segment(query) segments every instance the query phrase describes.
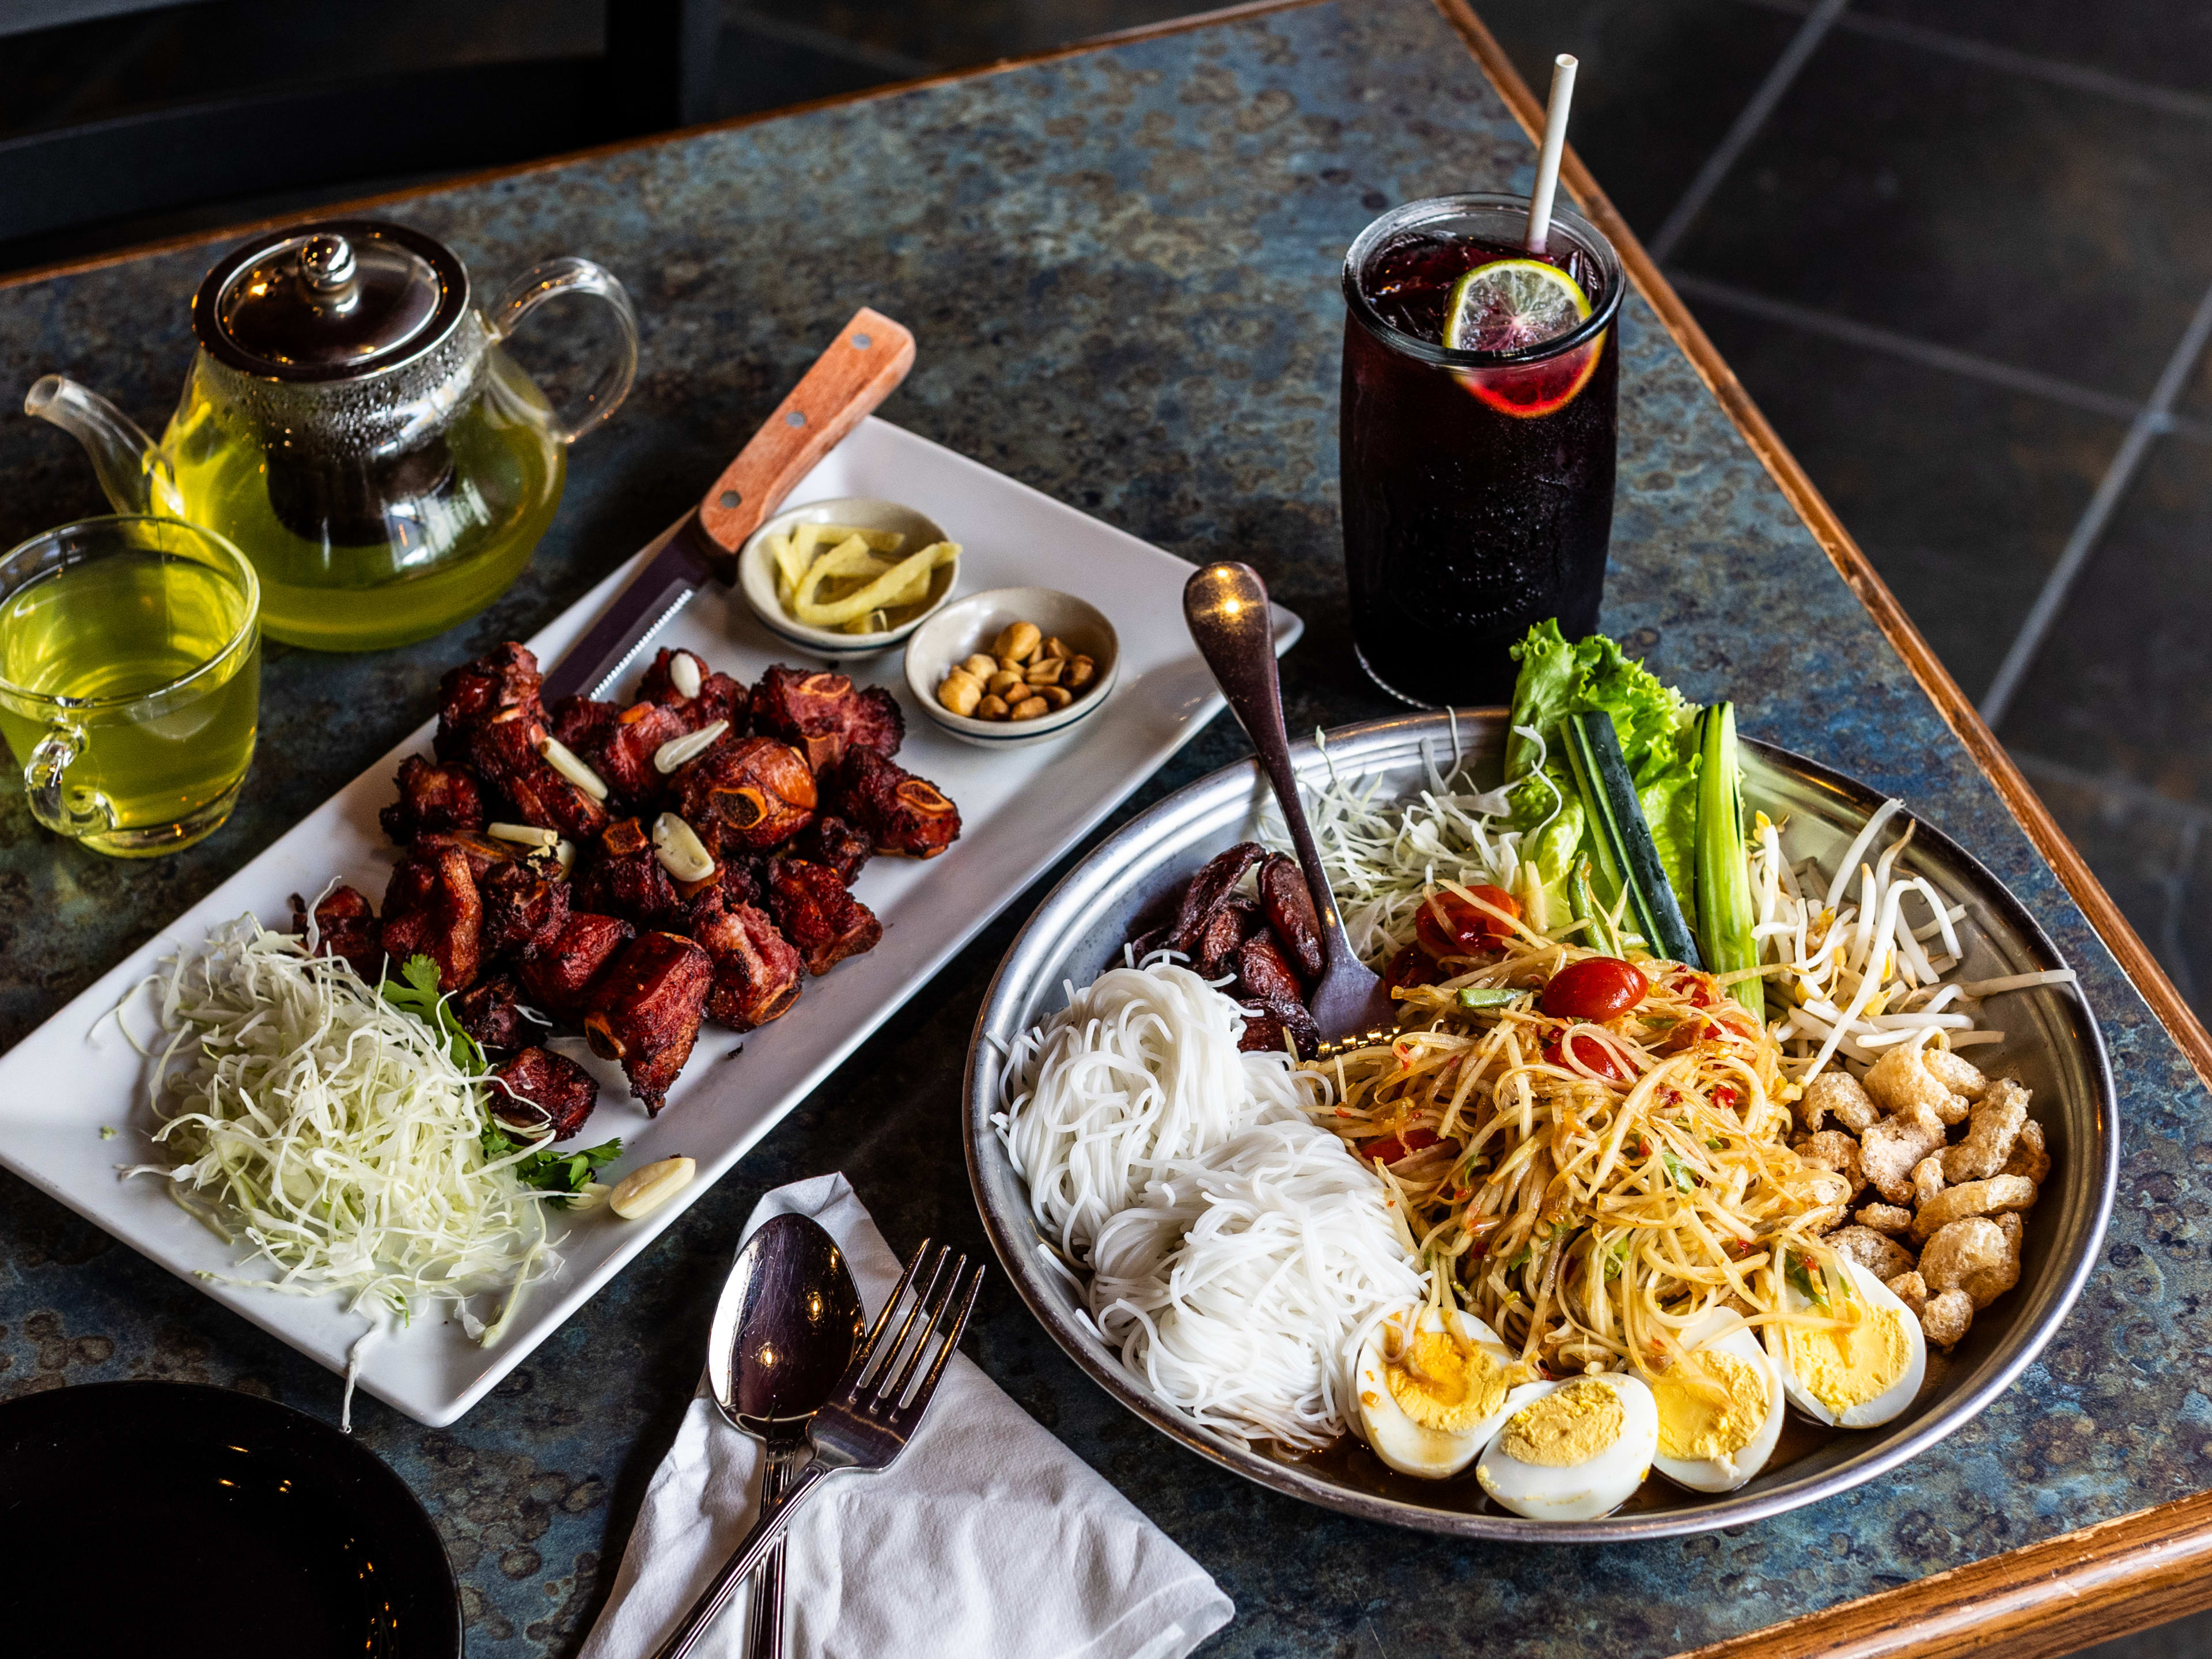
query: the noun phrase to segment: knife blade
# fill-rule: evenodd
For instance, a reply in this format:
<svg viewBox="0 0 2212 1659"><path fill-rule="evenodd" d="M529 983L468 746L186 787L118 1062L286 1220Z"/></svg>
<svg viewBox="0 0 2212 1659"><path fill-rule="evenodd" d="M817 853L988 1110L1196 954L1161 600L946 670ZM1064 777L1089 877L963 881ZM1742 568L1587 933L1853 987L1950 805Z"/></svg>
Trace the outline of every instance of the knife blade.
<svg viewBox="0 0 2212 1659"><path fill-rule="evenodd" d="M749 537L777 510L799 480L902 381L916 354L914 337L902 325L864 306L851 319L681 523L596 621L546 675L542 694L548 704L578 692L598 699L611 690L663 627L710 582L734 583L738 554Z"/></svg>

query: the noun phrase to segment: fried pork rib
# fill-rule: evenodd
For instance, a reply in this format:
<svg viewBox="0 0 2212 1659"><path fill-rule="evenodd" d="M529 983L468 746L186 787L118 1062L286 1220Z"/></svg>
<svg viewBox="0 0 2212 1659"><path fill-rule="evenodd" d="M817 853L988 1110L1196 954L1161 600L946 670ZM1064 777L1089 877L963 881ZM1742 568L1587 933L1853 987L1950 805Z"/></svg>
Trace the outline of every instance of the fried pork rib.
<svg viewBox="0 0 2212 1659"><path fill-rule="evenodd" d="M522 1013L517 997L517 986L512 976L502 973L479 981L474 987L453 997L449 1006L460 1028L483 1048L490 1051L514 1050L526 1046L528 1037L539 1028Z"/></svg>
<svg viewBox="0 0 2212 1659"><path fill-rule="evenodd" d="M636 699L659 704L676 713L686 731L696 731L722 719L729 721L734 732L742 735L748 716L746 687L728 674L708 670L703 661L690 652L661 649L638 684ZM678 657L688 658L698 674L699 691L689 697L674 684L673 664Z"/></svg>
<svg viewBox="0 0 2212 1659"><path fill-rule="evenodd" d="M665 1095L690 1054L713 985L714 970L708 953L692 940L664 931L645 933L629 945L591 990L583 1024L586 1039L596 1054L620 1063L635 1096L656 1115L665 1103Z"/></svg>
<svg viewBox="0 0 2212 1659"><path fill-rule="evenodd" d="M404 761L395 779L399 799L380 811L380 820L392 841L404 845L423 831L482 831L487 821L483 800L474 769L464 762L434 763L412 755Z"/></svg>
<svg viewBox="0 0 2212 1659"><path fill-rule="evenodd" d="M534 940L520 955L518 976L533 1004L556 1018L574 1021L584 1013L593 983L636 933L630 924L612 916L580 912L568 915L558 927Z"/></svg>
<svg viewBox="0 0 2212 1659"><path fill-rule="evenodd" d="M844 958L872 950L880 940L883 927L869 908L853 898L832 870L797 860L771 860L769 875L769 903L775 922L799 955L808 972L817 976Z"/></svg>
<svg viewBox="0 0 2212 1659"><path fill-rule="evenodd" d="M448 672L441 681L441 714L434 746L440 760L453 761L469 757L468 733L498 713L515 709L528 721L543 721L542 678L535 655L522 645L509 641L481 658Z"/></svg>
<svg viewBox="0 0 2212 1659"><path fill-rule="evenodd" d="M425 857L448 850L459 851L468 861L471 876L481 885L493 871L520 860L523 850L516 845L477 832L461 830L424 830L416 835L410 849L411 854Z"/></svg>
<svg viewBox="0 0 2212 1659"><path fill-rule="evenodd" d="M599 834L608 821L608 813L599 801L552 766L539 750L549 732L543 722L521 708L507 708L472 728L468 736L469 756L486 787L508 807L515 822L555 830L580 847Z"/></svg>
<svg viewBox="0 0 2212 1659"><path fill-rule="evenodd" d="M670 925L680 908L680 900L638 818L625 818L609 825L575 879L572 900L576 908L617 915L644 929Z"/></svg>
<svg viewBox="0 0 2212 1659"><path fill-rule="evenodd" d="M659 799L667 781L654 764L654 755L662 745L686 734L688 728L678 714L656 703L641 701L625 708L580 697L565 698L555 709L551 729L554 735L592 767L621 801L642 808Z"/></svg>
<svg viewBox="0 0 2212 1659"><path fill-rule="evenodd" d="M574 1136L597 1103L598 1084L586 1069L568 1057L536 1046L526 1048L492 1071L495 1085L489 1091L491 1115L503 1125L527 1139L534 1139L550 1128L554 1141Z"/></svg>
<svg viewBox="0 0 2212 1659"><path fill-rule="evenodd" d="M383 948L395 963L403 964L417 954L430 957L439 966L441 992L459 992L475 981L481 961L482 901L465 853L455 847L435 851L410 853L395 871L386 896L381 938Z"/></svg>
<svg viewBox="0 0 2212 1659"><path fill-rule="evenodd" d="M815 777L797 750L768 737L720 741L705 753L678 769L673 778L675 810L689 823L711 852L721 856L769 851L790 839L811 821L818 800Z"/></svg>
<svg viewBox="0 0 2212 1659"><path fill-rule="evenodd" d="M957 806L933 784L910 773L872 750L862 747L849 753L837 773L833 794L833 810L866 831L878 852L927 859L940 854L960 834L961 822Z"/></svg>
<svg viewBox="0 0 2212 1659"><path fill-rule="evenodd" d="M875 850L874 842L865 831L832 813L819 817L791 842L791 855L833 870L842 883L850 886Z"/></svg>
<svg viewBox="0 0 2212 1659"><path fill-rule="evenodd" d="M381 976L386 959L380 925L368 900L351 886L336 885L313 907L316 953L346 960L363 979L374 985ZM303 898L295 894L291 901L294 915L294 932L304 937L308 933L309 912Z"/></svg>
<svg viewBox="0 0 2212 1659"><path fill-rule="evenodd" d="M550 860L514 860L496 869L479 884L483 902L483 941L487 957L520 955L542 941L550 942L567 923L570 912L570 890Z"/></svg>
<svg viewBox="0 0 2212 1659"><path fill-rule="evenodd" d="M769 916L747 902L732 899L719 886L701 894L687 909L684 929L707 952L713 966L713 983L706 1006L708 1017L738 1031L750 1030L786 1013L800 995L805 965L798 951L778 930Z"/></svg>
<svg viewBox="0 0 2212 1659"><path fill-rule="evenodd" d="M903 716L890 692L880 687L857 690L848 676L833 672L777 666L771 666L750 695L750 713L757 732L787 741L799 750L817 775L836 767L850 751L870 750L886 758L896 753L904 736Z"/></svg>

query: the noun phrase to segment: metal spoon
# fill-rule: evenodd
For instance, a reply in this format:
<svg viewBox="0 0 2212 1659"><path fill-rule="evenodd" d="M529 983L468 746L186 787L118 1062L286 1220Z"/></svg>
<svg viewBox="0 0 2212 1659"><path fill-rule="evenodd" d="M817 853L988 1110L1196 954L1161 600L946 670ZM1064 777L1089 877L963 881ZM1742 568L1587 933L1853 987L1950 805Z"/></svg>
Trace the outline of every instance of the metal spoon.
<svg viewBox="0 0 2212 1659"><path fill-rule="evenodd" d="M1349 943L1299 796L1285 728L1268 597L1259 573L1243 562L1224 562L1200 568L1186 584L1182 605L1190 634L1222 689L1229 707L1251 739L1281 809L1319 921L1325 957L1324 972L1309 1002L1322 1040L1322 1053L1389 1039L1396 1027L1395 1007L1387 985L1358 959Z"/></svg>
<svg viewBox="0 0 2212 1659"><path fill-rule="evenodd" d="M865 1327L864 1307L841 1249L829 1233L810 1218L787 1214L772 1217L753 1233L737 1258L717 1307L709 1336L709 1389L726 1420L764 1443L763 1507L769 1513L780 1507L789 1472L806 1453L806 1423L840 1381ZM757 1573L754 1587L751 1652L778 1659L782 1651L783 1545L780 1539Z"/></svg>

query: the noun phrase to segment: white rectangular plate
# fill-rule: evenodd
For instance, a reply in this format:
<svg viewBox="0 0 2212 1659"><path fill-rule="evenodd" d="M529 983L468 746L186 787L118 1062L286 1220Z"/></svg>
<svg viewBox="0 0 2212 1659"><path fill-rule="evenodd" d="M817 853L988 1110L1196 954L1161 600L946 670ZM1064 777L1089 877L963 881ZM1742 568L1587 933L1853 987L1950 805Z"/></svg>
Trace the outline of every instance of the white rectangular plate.
<svg viewBox="0 0 2212 1659"><path fill-rule="evenodd" d="M1217 688L1188 640L1180 607L1190 564L890 423L870 418L792 493L791 504L854 495L898 500L935 519L963 547L963 590L1042 584L1079 594L1107 612L1120 638L1121 675L1106 708L1054 742L999 752L956 744L912 705L897 651L850 667L859 681L890 687L908 716L901 764L936 781L962 810L963 837L938 860L873 860L855 885L885 928L879 948L811 981L790 1015L744 1036L708 1024L659 1120L648 1120L611 1066L588 1060L602 1080L600 1103L577 1145L623 1137L623 1170L681 1152L699 1161L699 1180L647 1219L623 1223L603 1209L567 1218L560 1274L533 1287L503 1340L489 1350L471 1343L445 1307L420 1307L411 1325L366 1349L359 1386L416 1419L435 1427L456 1419L649 1243L981 929L1179 748L1222 706ZM119 1180L117 1167L155 1159L145 1063L106 1015L181 945L198 945L212 926L249 911L272 927L289 927L289 895L316 892L336 876L380 898L397 857L376 823L403 756L428 747L428 724L0 1059L0 1163L179 1276L238 1273L236 1254L168 1200L154 1179ZM198 1278L205 1292L330 1369L341 1372L366 1323L332 1297L299 1297ZM796 659L759 625L735 592L713 588L692 601L654 641L688 647L750 684L769 663ZM528 642L549 666L614 596L649 547ZM1287 649L1303 624L1278 611L1277 648ZM143 1036L150 1021L143 997L130 1010Z"/></svg>

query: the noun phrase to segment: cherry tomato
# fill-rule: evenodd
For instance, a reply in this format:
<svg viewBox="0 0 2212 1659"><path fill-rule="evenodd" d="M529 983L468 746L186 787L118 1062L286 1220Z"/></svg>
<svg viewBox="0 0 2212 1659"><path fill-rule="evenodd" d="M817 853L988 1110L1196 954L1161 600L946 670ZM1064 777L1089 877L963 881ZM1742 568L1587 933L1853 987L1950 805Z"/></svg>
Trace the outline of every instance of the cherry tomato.
<svg viewBox="0 0 2212 1659"><path fill-rule="evenodd" d="M1406 1130L1401 1136L1390 1136L1365 1143L1359 1148L1358 1155L1364 1163L1379 1158L1387 1165L1401 1161L1411 1152L1437 1145L1440 1138L1433 1132L1423 1127Z"/></svg>
<svg viewBox="0 0 2212 1659"><path fill-rule="evenodd" d="M1710 975L1685 969L1670 977L1667 982L1667 988L1698 1008L1711 1007L1716 1000L1715 988Z"/></svg>
<svg viewBox="0 0 2212 1659"><path fill-rule="evenodd" d="M1588 1071L1613 1082L1628 1083L1633 1079L1626 1063L1609 1044L1579 1038L1577 1028L1571 1027L1565 1033L1544 1043L1541 1053L1546 1061L1574 1069L1565 1058L1565 1045L1571 1041L1574 1056Z"/></svg>
<svg viewBox="0 0 2212 1659"><path fill-rule="evenodd" d="M1435 957L1462 955L1488 947L1510 936L1509 924L1455 894L1440 891L1427 897L1417 916L1416 938L1422 949ZM1522 912L1511 894L1496 886L1485 884L1468 889L1471 895L1516 920Z"/></svg>
<svg viewBox="0 0 2212 1659"><path fill-rule="evenodd" d="M1437 983L1440 975L1433 962L1417 946L1407 945L1394 957L1382 972L1382 978L1385 986L1392 989L1401 989Z"/></svg>
<svg viewBox="0 0 2212 1659"><path fill-rule="evenodd" d="M1638 1006L1649 991L1649 983L1639 969L1626 961L1607 957L1592 957L1571 963L1555 974L1539 998L1542 1012L1556 1017L1604 1023L1616 1018Z"/></svg>

